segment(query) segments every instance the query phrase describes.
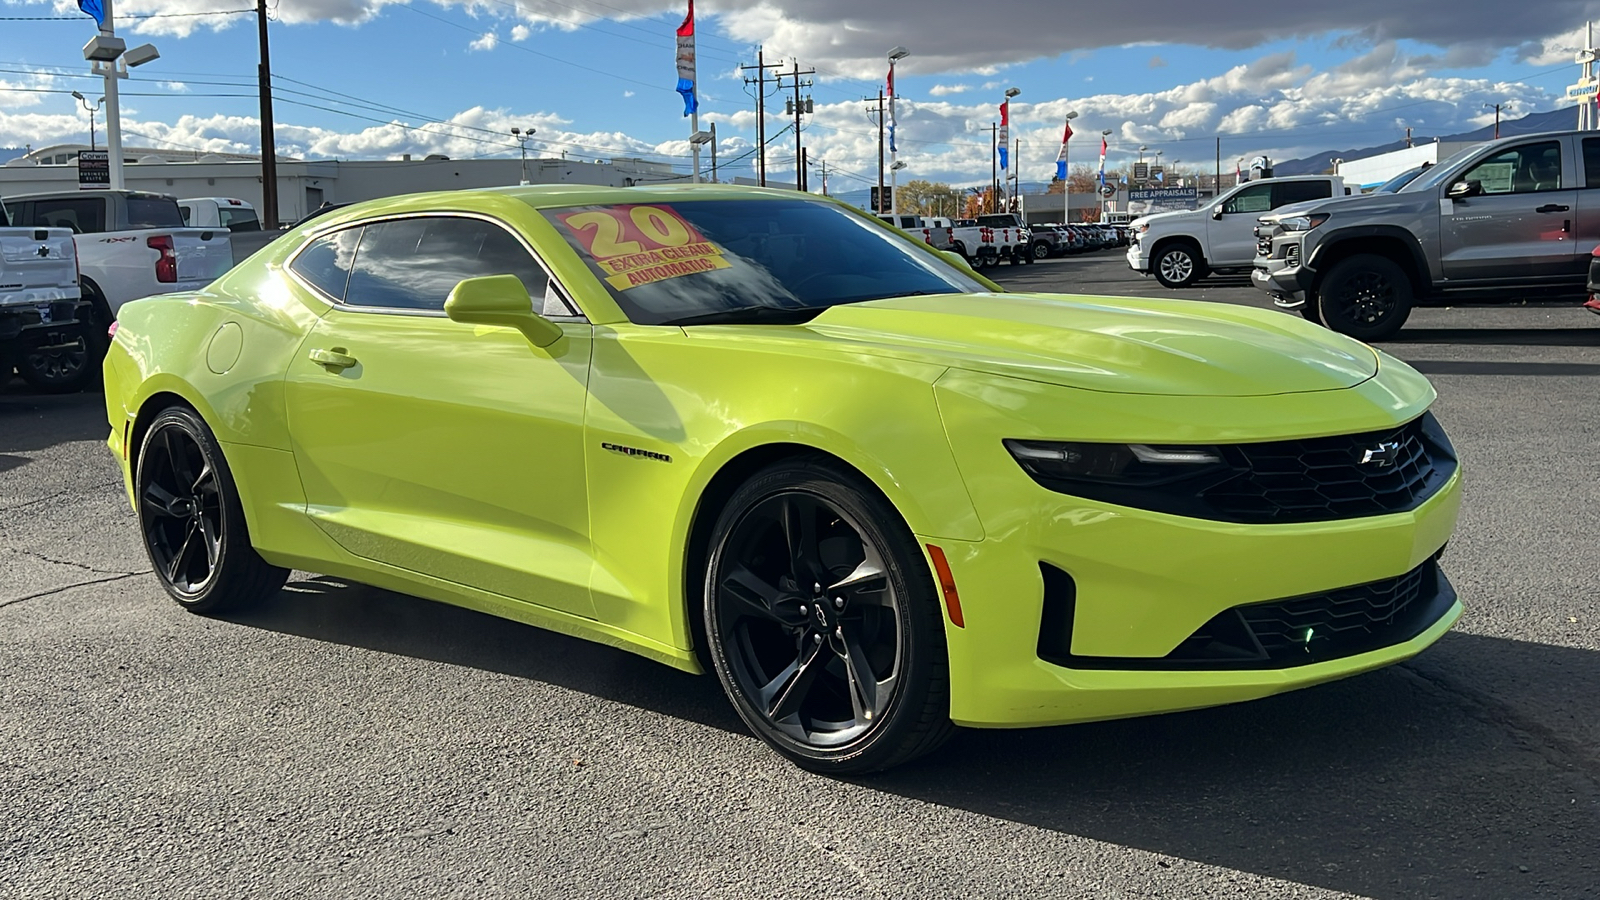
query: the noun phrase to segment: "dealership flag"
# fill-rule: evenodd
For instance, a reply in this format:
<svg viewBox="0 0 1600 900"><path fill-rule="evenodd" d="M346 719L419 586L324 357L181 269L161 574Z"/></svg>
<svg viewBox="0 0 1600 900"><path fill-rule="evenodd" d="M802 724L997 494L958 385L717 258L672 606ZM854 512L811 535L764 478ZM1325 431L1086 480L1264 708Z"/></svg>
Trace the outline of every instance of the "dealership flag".
<svg viewBox="0 0 1600 900"><path fill-rule="evenodd" d="M1009 114L1009 99L999 106L1000 120L997 144L999 159L999 166L1003 170L1008 168L1009 128L1008 124Z"/></svg>
<svg viewBox="0 0 1600 900"><path fill-rule="evenodd" d="M698 112L698 103L696 93L696 55L694 9L693 0L689 0L688 13L683 23L677 30L677 65L678 81L676 89L683 97L685 105L684 117ZM99 0L90 0L98 4Z"/></svg>
<svg viewBox="0 0 1600 900"><path fill-rule="evenodd" d="M894 68L891 63L887 78L887 93L890 99L889 111L890 115L888 128L889 148L891 152L897 152L896 137L897 116L894 102L893 102L895 90L894 81Z"/></svg>
<svg viewBox="0 0 1600 900"><path fill-rule="evenodd" d="M1100 151L1099 162L1099 172L1098 179L1101 186L1104 187L1105 183L1105 163L1108 147L1106 138L1103 137Z"/></svg>
<svg viewBox="0 0 1600 900"><path fill-rule="evenodd" d="M103 29L105 22L105 15L102 0L78 0L77 4L79 9L86 14L94 18L100 25Z"/></svg>
<svg viewBox="0 0 1600 900"><path fill-rule="evenodd" d="M1064 182L1067 180L1067 172L1068 142L1073 134L1069 121L1065 127L1064 135L1058 156L1057 163L1057 180Z"/></svg>

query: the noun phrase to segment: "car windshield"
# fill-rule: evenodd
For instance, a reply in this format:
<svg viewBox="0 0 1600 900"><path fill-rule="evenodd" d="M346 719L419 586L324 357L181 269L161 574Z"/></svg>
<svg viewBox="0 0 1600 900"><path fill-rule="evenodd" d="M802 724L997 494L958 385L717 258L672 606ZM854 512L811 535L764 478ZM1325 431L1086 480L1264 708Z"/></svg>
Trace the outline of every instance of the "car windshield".
<svg viewBox="0 0 1600 900"><path fill-rule="evenodd" d="M788 313L784 321L804 321L832 306L900 296L981 292L989 289L929 252L851 212L825 201L736 199L566 208L543 211L635 324L687 324L691 321L779 321L771 312Z"/></svg>
<svg viewBox="0 0 1600 900"><path fill-rule="evenodd" d="M1484 145L1479 144L1467 147L1450 156L1431 167L1424 173L1398 191L1404 193L1425 191L1436 188L1452 174L1460 161L1482 149Z"/></svg>
<svg viewBox="0 0 1600 900"><path fill-rule="evenodd" d="M1414 167L1403 172L1384 183L1372 192L1376 193L1395 193L1415 179L1430 167L1429 163L1422 166Z"/></svg>
<svg viewBox="0 0 1600 900"><path fill-rule="evenodd" d="M169 197L129 195L126 200L128 227L132 229L151 228L182 228L185 224L181 211L175 199Z"/></svg>

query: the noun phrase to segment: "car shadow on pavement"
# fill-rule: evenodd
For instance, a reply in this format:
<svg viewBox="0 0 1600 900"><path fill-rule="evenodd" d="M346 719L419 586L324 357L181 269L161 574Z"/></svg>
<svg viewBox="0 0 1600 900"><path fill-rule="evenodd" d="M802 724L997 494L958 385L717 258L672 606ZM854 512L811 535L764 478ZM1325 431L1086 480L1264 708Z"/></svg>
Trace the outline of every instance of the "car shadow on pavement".
<svg viewBox="0 0 1600 900"><path fill-rule="evenodd" d="M1407 359L1406 363L1425 375L1482 375L1524 377L1532 376L1555 377L1587 377L1600 376L1600 363L1525 362Z"/></svg>
<svg viewBox="0 0 1600 900"><path fill-rule="evenodd" d="M0 453L6 454L44 450L65 443L93 440L104 441L109 433L103 395L96 393L54 395L33 393L18 381L10 391L0 392Z"/></svg>
<svg viewBox="0 0 1600 900"><path fill-rule="evenodd" d="M1600 348L1600 327L1524 328L1437 328L1418 327L1403 329L1399 334L1382 342L1382 345L1395 344L1486 345ZM1581 310L1573 310L1574 318L1581 318Z"/></svg>
<svg viewBox="0 0 1600 900"><path fill-rule="evenodd" d="M1382 900L1600 896L1600 653L1455 633L1415 661L1352 679L1252 703L1158 717L1020 732L966 731L931 758L871 780L873 788L1029 825ZM1519 712L1556 706L1560 732ZM1515 684L1484 677L1483 673L1518 673ZM1584 739L1562 736L1588 729Z"/></svg>
<svg viewBox="0 0 1600 900"><path fill-rule="evenodd" d="M1037 827L1306 884L1387 900L1600 896L1600 653L1457 633L1411 662L1344 681L1246 704L1147 718L1023 731L961 731L947 746L921 761L859 781L859 786ZM291 582L271 605L233 619L241 625L531 679L735 733L747 733L712 678L684 674L625 652L462 609L326 577ZM1538 709L1559 728L1522 711Z"/></svg>
<svg viewBox="0 0 1600 900"><path fill-rule="evenodd" d="M691 675L625 651L462 608L322 575L289 582L276 598L257 609L227 617L240 624L370 650L479 669L550 684L732 732L749 733L725 699L715 677Z"/></svg>

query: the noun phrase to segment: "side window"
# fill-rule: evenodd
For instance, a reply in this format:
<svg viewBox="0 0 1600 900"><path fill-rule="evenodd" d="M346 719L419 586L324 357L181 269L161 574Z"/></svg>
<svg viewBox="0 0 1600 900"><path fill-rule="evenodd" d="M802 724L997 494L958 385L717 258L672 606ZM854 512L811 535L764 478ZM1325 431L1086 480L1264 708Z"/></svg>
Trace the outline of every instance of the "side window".
<svg viewBox="0 0 1600 900"><path fill-rule="evenodd" d="M1323 181L1297 181L1278 184L1274 186L1273 209L1290 204L1328 198L1332 196L1331 182Z"/></svg>
<svg viewBox="0 0 1600 900"><path fill-rule="evenodd" d="M1269 183L1248 187L1225 200L1222 211L1224 214L1268 212L1272 207L1272 195L1273 185Z"/></svg>
<svg viewBox="0 0 1600 900"><path fill-rule="evenodd" d="M1600 138L1585 138L1582 143L1583 158L1585 173L1585 187L1591 189L1600 188Z"/></svg>
<svg viewBox="0 0 1600 900"><path fill-rule="evenodd" d="M1535 192L1559 189L1561 177L1560 141L1545 141L1507 149L1478 163L1456 180L1461 181L1479 181L1485 195Z"/></svg>
<svg viewBox="0 0 1600 900"><path fill-rule="evenodd" d="M260 224L253 210L226 208L220 208L219 213L219 224L231 232L260 231ZM185 219L187 223L187 213Z"/></svg>
<svg viewBox="0 0 1600 900"><path fill-rule="evenodd" d="M343 300L362 230L359 226L320 237L308 244L294 259L290 265L290 269L335 301Z"/></svg>
<svg viewBox="0 0 1600 900"><path fill-rule="evenodd" d="M82 198L50 199L33 201L32 223L21 223L35 227L55 227L68 228L77 234L101 233L105 231L105 200L98 198L86 197Z"/></svg>
<svg viewBox="0 0 1600 900"><path fill-rule="evenodd" d="M533 298L545 298L549 278L522 245L503 227L485 220L440 216L378 222L365 227L344 300L348 305L403 310L441 311L450 292L461 280L480 276L508 274L517 275Z"/></svg>

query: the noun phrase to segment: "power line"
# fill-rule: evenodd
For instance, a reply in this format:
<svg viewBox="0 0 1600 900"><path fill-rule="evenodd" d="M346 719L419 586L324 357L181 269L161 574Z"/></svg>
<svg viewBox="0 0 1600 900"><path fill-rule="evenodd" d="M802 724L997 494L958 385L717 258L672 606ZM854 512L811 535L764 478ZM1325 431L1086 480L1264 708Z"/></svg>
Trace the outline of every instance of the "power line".
<svg viewBox="0 0 1600 900"><path fill-rule="evenodd" d="M254 8L200 12L133 14L121 14L116 17L120 20L142 20L160 18L197 17L230 15L255 12ZM83 22L89 17L85 15L71 16L0 16L0 21L24 21L41 22L46 21Z"/></svg>

